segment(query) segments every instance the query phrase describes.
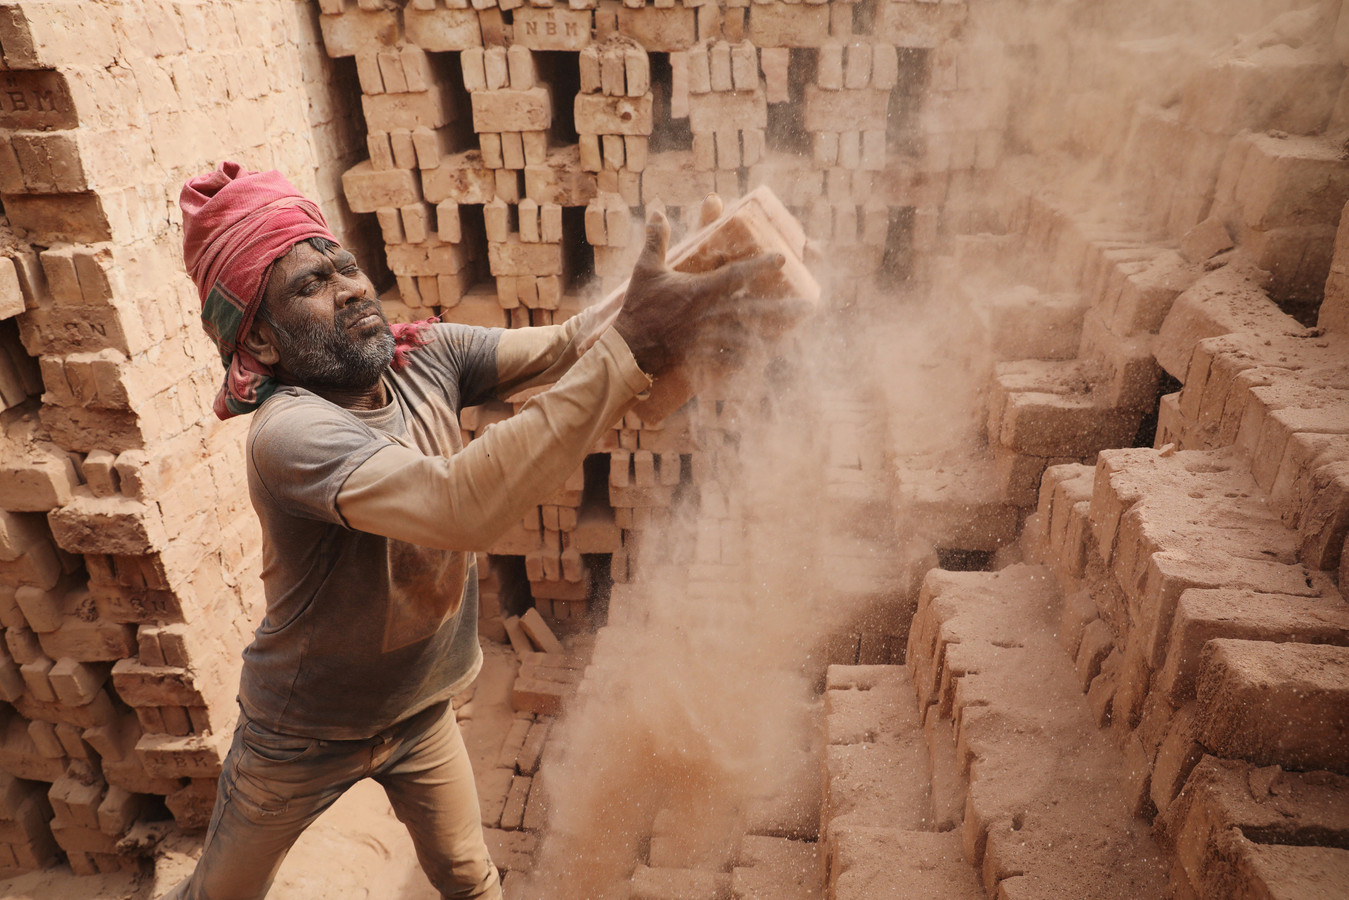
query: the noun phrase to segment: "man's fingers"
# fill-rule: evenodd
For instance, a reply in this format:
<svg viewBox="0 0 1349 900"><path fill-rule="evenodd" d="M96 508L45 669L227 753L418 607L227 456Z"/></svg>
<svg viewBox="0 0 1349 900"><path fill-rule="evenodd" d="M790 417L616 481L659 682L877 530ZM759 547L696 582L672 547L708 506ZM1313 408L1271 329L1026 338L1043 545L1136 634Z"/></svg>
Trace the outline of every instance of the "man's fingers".
<svg viewBox="0 0 1349 900"><path fill-rule="evenodd" d="M756 328L783 322L789 323L797 321L809 315L815 309L809 302L797 297L743 297L733 300L728 297L714 299L695 319L700 325L727 320L756 323Z"/></svg>
<svg viewBox="0 0 1349 900"><path fill-rule="evenodd" d="M699 228L704 227L710 224L720 217L723 211L723 202L717 193L709 193L702 202L699 219Z"/></svg>
<svg viewBox="0 0 1349 900"><path fill-rule="evenodd" d="M664 266L670 233L669 221L660 210L652 210L647 219L646 236L643 250L636 263L635 269L645 268L649 271L660 271Z"/></svg>
<svg viewBox="0 0 1349 900"><path fill-rule="evenodd" d="M778 253L762 254L755 258L725 265L705 275L706 280L700 287L711 293L729 294L746 286L759 277L781 268L785 263L785 257Z"/></svg>

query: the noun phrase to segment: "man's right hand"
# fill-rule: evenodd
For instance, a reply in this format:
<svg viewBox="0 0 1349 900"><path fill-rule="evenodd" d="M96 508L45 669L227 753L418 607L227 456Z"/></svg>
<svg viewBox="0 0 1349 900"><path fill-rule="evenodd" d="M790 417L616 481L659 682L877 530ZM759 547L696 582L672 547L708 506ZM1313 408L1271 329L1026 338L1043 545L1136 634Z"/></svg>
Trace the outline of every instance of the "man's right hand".
<svg viewBox="0 0 1349 900"><path fill-rule="evenodd" d="M639 366L650 375L656 375L681 358L711 329L735 320L737 302L746 286L762 273L782 266L785 260L781 254L765 254L753 259L726 264L708 272L696 274L675 272L665 262L670 230L668 222L662 213L654 210L648 218L645 244L632 272L622 309L612 325L627 344ZM704 225L717 217L721 208L720 200L713 195L704 202L701 219Z"/></svg>

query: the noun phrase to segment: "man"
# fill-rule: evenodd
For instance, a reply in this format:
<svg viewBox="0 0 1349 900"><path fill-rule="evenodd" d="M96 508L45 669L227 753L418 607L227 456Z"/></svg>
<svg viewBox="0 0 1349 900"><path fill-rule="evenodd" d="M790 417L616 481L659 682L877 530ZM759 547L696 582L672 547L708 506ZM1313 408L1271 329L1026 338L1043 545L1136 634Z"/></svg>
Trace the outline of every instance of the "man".
<svg viewBox="0 0 1349 900"><path fill-rule="evenodd" d="M531 507L549 496L660 373L707 339L708 323L726 322L730 298L779 257L764 257L691 277L664 266L669 226L656 214L622 306L592 309L559 326L504 331L447 324L388 325L370 280L331 235L320 212L277 172L253 173L229 162L188 182L182 193L186 265L201 293L204 327L220 349L228 373L214 409L221 418L253 412L246 448L250 496L263 528L265 617L244 655L238 725L221 776L215 809L196 871L167 896L176 900L240 900L265 896L284 857L301 832L355 782L369 776L383 786L431 881L444 898L500 897L499 880L484 843L473 776L449 700L474 680L483 660L476 635L477 581L474 557ZM458 422L460 407L552 383L517 414L463 447ZM720 202L710 197L703 216L715 218Z"/></svg>

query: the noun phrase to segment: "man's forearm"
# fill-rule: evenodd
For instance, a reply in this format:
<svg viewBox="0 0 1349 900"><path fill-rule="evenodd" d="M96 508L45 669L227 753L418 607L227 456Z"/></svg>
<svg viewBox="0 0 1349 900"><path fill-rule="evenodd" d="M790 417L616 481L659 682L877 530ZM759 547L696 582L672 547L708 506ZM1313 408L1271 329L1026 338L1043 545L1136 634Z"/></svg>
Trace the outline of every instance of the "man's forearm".
<svg viewBox="0 0 1349 900"><path fill-rule="evenodd" d="M560 325L508 330L501 333L496 349L497 369L497 397L504 398L528 389L556 383L599 338L604 326L595 308L589 308Z"/></svg>

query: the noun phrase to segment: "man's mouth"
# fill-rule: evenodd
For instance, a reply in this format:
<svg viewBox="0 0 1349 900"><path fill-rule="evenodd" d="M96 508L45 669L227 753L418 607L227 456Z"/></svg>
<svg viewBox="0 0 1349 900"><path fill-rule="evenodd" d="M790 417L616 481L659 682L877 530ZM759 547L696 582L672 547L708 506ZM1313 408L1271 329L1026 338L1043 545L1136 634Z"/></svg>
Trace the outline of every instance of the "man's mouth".
<svg viewBox="0 0 1349 900"><path fill-rule="evenodd" d="M359 312L354 319L345 326L345 330L353 330L362 329L373 325L382 324L383 320L378 311L374 307L366 310Z"/></svg>

